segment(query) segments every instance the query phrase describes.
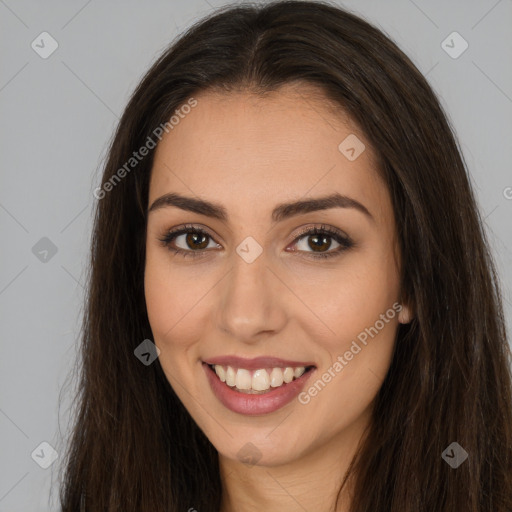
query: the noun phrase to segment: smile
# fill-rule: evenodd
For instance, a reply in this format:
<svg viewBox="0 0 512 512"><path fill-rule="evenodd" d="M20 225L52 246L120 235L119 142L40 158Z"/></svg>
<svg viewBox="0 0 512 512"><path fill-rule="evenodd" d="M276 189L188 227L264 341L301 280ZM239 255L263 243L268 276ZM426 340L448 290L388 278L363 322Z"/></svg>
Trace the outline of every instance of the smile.
<svg viewBox="0 0 512 512"><path fill-rule="evenodd" d="M234 412L246 415L257 415L266 414L276 411L291 402L302 390L306 382L317 369L313 364L279 360L274 358L259 358L248 360L235 357L204 361L202 365L213 393L224 406Z"/></svg>
<svg viewBox="0 0 512 512"><path fill-rule="evenodd" d="M211 365L212 370L215 372L221 382L225 382L226 385L237 391L248 394L260 394L268 392L272 388L278 388L299 378L308 370L313 368L301 366L280 368L279 367L250 370L242 368L234 368L230 366L225 367L221 365Z"/></svg>

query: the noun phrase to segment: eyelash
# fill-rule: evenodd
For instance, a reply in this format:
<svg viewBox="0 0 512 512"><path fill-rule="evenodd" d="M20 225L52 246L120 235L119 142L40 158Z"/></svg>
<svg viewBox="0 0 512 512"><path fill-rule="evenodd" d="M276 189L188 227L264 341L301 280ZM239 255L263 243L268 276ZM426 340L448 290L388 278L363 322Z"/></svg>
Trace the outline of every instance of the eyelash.
<svg viewBox="0 0 512 512"><path fill-rule="evenodd" d="M322 259L334 257L339 255L346 250L354 246L354 242L348 237L335 229L323 225L320 227L309 228L302 232L295 238L294 243L307 236L320 235L326 235L341 244L336 250L323 253L305 252L314 259ZM170 245L173 240L182 234L187 234L191 233L203 235L214 240L206 231L188 224L186 226L167 232L164 237L158 239L166 248L176 254L178 254L185 258L195 258L205 256L206 249L196 250L186 250L173 247Z"/></svg>

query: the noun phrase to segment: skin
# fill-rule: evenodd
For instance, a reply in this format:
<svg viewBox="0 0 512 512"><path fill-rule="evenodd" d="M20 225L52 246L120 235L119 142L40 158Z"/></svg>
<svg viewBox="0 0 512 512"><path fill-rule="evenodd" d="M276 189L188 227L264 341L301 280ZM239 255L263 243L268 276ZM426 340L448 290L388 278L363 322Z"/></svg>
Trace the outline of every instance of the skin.
<svg viewBox="0 0 512 512"><path fill-rule="evenodd" d="M250 358L265 355L301 361L315 361L316 375L311 377L305 390L350 348L352 342L400 299L399 268L395 220L388 190L376 171L375 157L363 134L340 111L336 112L306 85L285 86L263 98L246 91L227 93L204 92L195 96L198 103L157 146L150 184L149 205L169 191L222 204L228 212L228 222L169 206L148 213L145 290L148 314L163 371L181 401L218 451L223 489L222 512L262 510L275 511L332 510L336 493L370 417L372 404L389 367L398 325L411 319L407 305L373 338L307 405L295 400L273 413L256 416L239 415L222 406L211 390L200 362L214 356L233 355ZM306 213L273 224L269 213L279 203L327 195L336 191L357 200L367 208L373 219L354 208L334 208ZM205 229L211 237L202 257L187 258L173 253L159 241L168 231L185 223ZM323 224L346 233L355 245L331 258L317 259L308 243L314 234L297 239L301 227L319 227ZM337 149L341 141L354 132L367 148L352 162ZM263 253L250 265L236 253L236 247L249 235L262 247ZM260 457L254 466L242 463L236 453L249 442L256 446ZM183 234L171 242L174 247L197 252ZM350 496L343 490L339 511L348 511ZM323 252L335 251L340 246L333 238Z"/></svg>

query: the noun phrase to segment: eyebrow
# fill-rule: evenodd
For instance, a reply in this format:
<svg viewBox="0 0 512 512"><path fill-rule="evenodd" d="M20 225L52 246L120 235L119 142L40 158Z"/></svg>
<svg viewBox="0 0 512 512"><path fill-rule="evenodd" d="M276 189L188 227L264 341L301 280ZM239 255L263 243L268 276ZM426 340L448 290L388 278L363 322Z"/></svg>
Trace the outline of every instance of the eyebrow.
<svg viewBox="0 0 512 512"><path fill-rule="evenodd" d="M285 203L278 205L273 209L271 218L274 223L282 221L295 216L311 212L335 208L352 208L357 210L367 216L370 220L375 221L372 215L364 205L352 198L338 193L333 193L331 195ZM226 209L220 204L201 199L184 196L176 193L168 193L156 199L148 209L147 213L166 207L176 207L181 209L217 219L227 223L228 217Z"/></svg>

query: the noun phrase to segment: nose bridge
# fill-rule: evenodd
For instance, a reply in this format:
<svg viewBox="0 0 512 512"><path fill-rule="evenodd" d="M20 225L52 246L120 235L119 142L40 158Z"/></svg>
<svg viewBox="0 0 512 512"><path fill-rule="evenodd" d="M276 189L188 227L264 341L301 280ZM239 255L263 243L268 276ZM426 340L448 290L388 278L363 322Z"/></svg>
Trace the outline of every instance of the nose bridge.
<svg viewBox="0 0 512 512"><path fill-rule="evenodd" d="M232 268L225 280L219 305L220 309L220 328L231 335L237 340L247 342L255 341L259 333L263 331L274 331L279 329L285 316L283 306L280 302L274 274L268 269L269 259L264 252L256 246L253 240L244 240L232 255Z"/></svg>

